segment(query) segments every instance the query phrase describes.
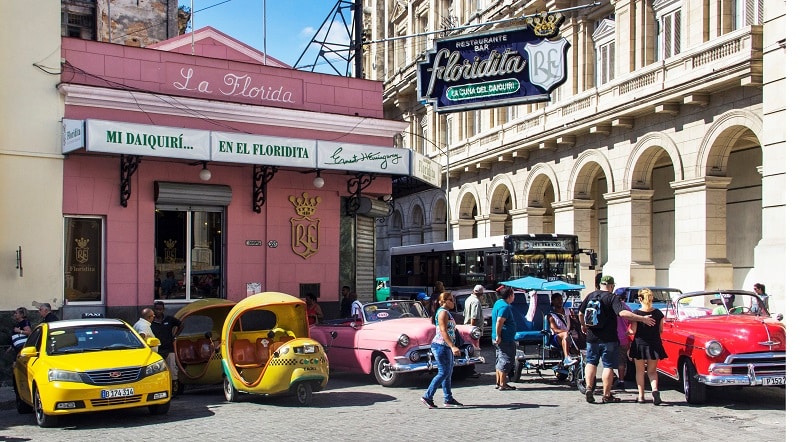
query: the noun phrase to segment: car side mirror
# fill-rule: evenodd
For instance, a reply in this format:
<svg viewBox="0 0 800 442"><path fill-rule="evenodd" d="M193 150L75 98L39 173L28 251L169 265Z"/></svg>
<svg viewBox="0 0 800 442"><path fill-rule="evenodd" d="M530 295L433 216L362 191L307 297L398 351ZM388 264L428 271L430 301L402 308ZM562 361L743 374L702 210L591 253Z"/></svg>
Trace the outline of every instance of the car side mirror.
<svg viewBox="0 0 800 442"><path fill-rule="evenodd" d="M36 347L30 346L27 347L23 347L19 353L20 358L21 357L33 357L38 356L39 353Z"/></svg>
<svg viewBox="0 0 800 442"><path fill-rule="evenodd" d="M159 339L158 338L150 337L145 340L147 346L150 347L156 347L160 345L161 343Z"/></svg>

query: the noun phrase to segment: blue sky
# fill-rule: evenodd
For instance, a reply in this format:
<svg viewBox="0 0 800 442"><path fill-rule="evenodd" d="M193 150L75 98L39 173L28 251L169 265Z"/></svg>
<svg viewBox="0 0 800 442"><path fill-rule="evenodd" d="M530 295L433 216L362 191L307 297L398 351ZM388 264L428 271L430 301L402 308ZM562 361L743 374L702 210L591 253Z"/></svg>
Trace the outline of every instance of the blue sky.
<svg viewBox="0 0 800 442"><path fill-rule="evenodd" d="M211 26L261 51L264 51L264 10L266 5L266 49L267 54L293 66L301 55L336 4L335 0L180 0L178 5L194 6L195 14L195 29ZM319 50L310 48L304 56L301 65L313 62ZM341 29L334 29L331 34L346 41L346 33ZM343 63L337 66L342 72L346 68ZM320 67L315 72L331 72ZM344 10L343 14L349 17L349 10Z"/></svg>

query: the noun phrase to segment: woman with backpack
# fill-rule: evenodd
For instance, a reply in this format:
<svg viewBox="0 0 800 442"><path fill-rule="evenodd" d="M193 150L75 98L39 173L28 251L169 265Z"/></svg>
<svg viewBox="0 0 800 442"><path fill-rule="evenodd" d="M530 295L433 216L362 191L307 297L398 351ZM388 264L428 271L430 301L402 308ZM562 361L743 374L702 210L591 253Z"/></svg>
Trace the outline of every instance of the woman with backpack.
<svg viewBox="0 0 800 442"><path fill-rule="evenodd" d="M658 388L658 376L656 371L657 361L667 356L662 344L661 337L664 315L660 310L653 307L653 294L650 289L644 288L639 291L638 296L642 306L633 313L642 316L651 316L656 322L653 326L631 322L630 333L635 337L630 349L630 355L634 360L636 368L636 379L638 391L637 403L645 403L644 393L645 389L644 376L646 372L650 381L653 404L658 405L662 402Z"/></svg>

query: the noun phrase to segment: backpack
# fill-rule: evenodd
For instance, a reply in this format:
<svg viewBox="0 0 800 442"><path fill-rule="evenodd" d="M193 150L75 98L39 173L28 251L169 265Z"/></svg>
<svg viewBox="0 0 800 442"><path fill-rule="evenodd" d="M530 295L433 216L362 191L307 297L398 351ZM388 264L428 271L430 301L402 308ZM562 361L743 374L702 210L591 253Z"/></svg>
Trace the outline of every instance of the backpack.
<svg viewBox="0 0 800 442"><path fill-rule="evenodd" d="M604 293L605 292L599 291L594 294L594 296L587 302L587 306L584 312L584 321L587 326L593 328L602 328L605 321L605 316L602 310L601 299Z"/></svg>

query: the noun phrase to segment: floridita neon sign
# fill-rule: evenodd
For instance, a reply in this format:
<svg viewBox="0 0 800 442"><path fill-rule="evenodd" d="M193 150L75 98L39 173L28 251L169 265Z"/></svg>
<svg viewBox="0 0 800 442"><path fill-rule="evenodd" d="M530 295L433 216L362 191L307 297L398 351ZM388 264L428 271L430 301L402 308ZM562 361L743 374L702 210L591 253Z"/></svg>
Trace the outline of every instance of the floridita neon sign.
<svg viewBox="0 0 800 442"><path fill-rule="evenodd" d="M557 33L563 17L544 14L533 18L528 27L439 40L435 41L435 47L418 66L418 100L434 105L436 112L449 112L476 109L550 100L550 92L565 81L567 72L566 52L570 45L564 38L552 39Z"/></svg>

